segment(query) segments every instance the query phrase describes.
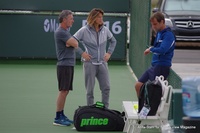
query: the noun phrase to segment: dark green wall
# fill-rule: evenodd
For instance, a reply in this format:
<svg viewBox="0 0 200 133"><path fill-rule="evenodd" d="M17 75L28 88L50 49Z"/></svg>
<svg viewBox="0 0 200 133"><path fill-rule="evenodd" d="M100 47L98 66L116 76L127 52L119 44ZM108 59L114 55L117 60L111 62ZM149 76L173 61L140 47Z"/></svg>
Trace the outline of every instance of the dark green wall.
<svg viewBox="0 0 200 133"><path fill-rule="evenodd" d="M69 9L73 11L83 12L87 12L91 10L92 8L96 7L101 8L106 12L116 12L120 13L125 12L129 12L129 0L1 0L0 3L0 9L22 10L40 10L56 11L65 9Z"/></svg>
<svg viewBox="0 0 200 133"><path fill-rule="evenodd" d="M58 25L57 15L37 15L7 14L0 14L0 57L7 58L12 58L10 57L19 58L55 58L54 31ZM126 21L127 17L117 17L105 16L104 19L105 23L109 28L117 40L117 45L111 59L116 60L125 60L126 56ZM75 23L71 29L71 33L73 34L81 27L83 22L87 16L74 16ZM78 58L80 57L78 54Z"/></svg>

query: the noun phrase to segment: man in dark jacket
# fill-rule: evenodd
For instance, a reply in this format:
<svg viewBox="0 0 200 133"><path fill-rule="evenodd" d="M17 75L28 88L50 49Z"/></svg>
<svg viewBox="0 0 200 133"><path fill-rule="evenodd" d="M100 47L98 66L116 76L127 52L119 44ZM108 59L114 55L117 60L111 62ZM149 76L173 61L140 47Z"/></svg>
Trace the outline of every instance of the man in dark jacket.
<svg viewBox="0 0 200 133"><path fill-rule="evenodd" d="M137 94L138 97L139 95L140 89L143 84L149 80L151 81L155 79L156 75L157 76L163 75L165 79L168 77L172 63L172 59L174 54L175 42L175 37L173 33L169 27L166 27L165 23L165 19L163 14L159 12L155 12L151 17L150 20L153 30L157 33L156 36L153 46L148 48L144 51L144 55L151 53L153 54L152 62L151 63L151 67L144 72L142 76L138 79L138 82L136 82L135 87Z"/></svg>

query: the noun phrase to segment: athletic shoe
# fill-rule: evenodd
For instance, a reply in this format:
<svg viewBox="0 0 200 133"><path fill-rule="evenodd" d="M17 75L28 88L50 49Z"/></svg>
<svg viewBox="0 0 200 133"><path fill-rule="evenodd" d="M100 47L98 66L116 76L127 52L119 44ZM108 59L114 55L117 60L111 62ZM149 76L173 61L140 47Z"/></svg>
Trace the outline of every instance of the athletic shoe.
<svg viewBox="0 0 200 133"><path fill-rule="evenodd" d="M70 126L71 124L72 123L67 120L66 119L66 118L61 116L59 119L54 119L54 121L53 125L60 126Z"/></svg>
<svg viewBox="0 0 200 133"><path fill-rule="evenodd" d="M65 119L67 121L72 124L74 123L72 119L71 121L67 116L63 115L63 116Z"/></svg>

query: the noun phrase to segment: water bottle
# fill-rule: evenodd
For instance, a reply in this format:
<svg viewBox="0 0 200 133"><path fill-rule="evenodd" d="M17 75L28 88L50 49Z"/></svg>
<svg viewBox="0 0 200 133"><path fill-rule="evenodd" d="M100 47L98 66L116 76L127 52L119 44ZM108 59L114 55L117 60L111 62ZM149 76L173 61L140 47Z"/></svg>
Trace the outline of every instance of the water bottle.
<svg viewBox="0 0 200 133"><path fill-rule="evenodd" d="M200 119L200 77L187 77L189 78L184 78L182 81L182 88L183 94L182 92L183 107L183 111L186 116L197 118L199 117Z"/></svg>

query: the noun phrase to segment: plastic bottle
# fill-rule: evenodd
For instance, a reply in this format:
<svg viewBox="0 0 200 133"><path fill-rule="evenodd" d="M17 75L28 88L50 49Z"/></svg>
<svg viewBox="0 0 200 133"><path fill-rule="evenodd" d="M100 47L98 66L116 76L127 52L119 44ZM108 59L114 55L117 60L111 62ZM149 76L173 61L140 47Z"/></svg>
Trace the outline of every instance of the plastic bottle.
<svg viewBox="0 0 200 133"><path fill-rule="evenodd" d="M183 94L182 92L183 107L183 111L186 116L193 117L195 118L198 117L200 118L200 77L187 77L189 78L184 78L182 81L182 88Z"/></svg>

